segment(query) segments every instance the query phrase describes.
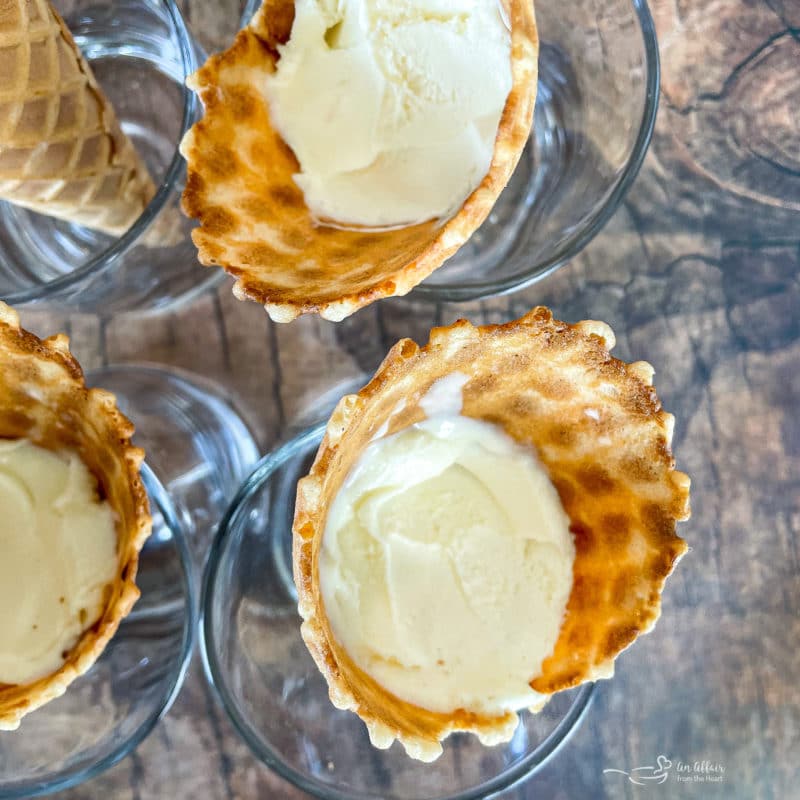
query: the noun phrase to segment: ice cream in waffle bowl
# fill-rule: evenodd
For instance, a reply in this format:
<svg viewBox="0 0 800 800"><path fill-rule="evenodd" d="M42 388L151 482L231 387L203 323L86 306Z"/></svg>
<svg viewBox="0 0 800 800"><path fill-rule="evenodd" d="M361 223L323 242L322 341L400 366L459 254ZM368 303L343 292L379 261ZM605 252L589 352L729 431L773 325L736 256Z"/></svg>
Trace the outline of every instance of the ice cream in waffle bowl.
<svg viewBox="0 0 800 800"><path fill-rule="evenodd" d="M337 2L266 0L229 49L212 57L188 82L204 103L205 115L186 135L181 148L189 164L183 209L200 223L192 235L203 265L219 265L236 278L234 294L262 303L274 321L289 321L307 312L338 321L376 299L407 293L458 250L486 218L516 166L530 132L536 94L538 42L532 2L524 0L439 3L428 0Z"/></svg>
<svg viewBox="0 0 800 800"><path fill-rule="evenodd" d="M653 368L645 362L625 363L609 355L615 339L607 324L591 321L565 325L541 307L506 325L475 327L464 320L433 331L424 348L407 339L396 344L367 386L337 404L310 473L298 483L293 558L303 638L328 685L332 704L360 715L375 746L385 748L398 739L412 757L428 761L440 755L443 741L452 731L472 731L487 745L510 740L522 708L540 709L554 693L613 674L615 658L659 619L663 584L687 546L676 534L676 523L689 516L689 478L676 470L670 447L674 419L663 410L652 384Z"/></svg>
<svg viewBox="0 0 800 800"><path fill-rule="evenodd" d="M74 680L93 666L140 595L135 582L140 551L152 528L148 500L139 474L144 453L130 444L134 426L118 411L114 397L103 390L86 388L81 368L69 351L67 337L60 335L42 340L21 328L16 312L0 302L0 551L0 730L14 730L25 715L63 694Z"/></svg>

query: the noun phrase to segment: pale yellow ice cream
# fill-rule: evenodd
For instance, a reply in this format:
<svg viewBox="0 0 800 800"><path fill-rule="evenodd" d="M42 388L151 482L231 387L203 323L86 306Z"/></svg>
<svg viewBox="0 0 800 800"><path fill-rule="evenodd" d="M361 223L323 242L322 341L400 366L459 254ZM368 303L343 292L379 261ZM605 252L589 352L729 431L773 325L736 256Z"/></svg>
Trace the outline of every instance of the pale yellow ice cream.
<svg viewBox="0 0 800 800"><path fill-rule="evenodd" d="M447 378L428 397L426 411L439 410L423 422L372 443L363 453L331 505L320 552L319 575L324 608L334 634L356 663L396 697L441 713L460 709L490 713L536 705L542 700L527 684L540 673L542 661L554 650L572 586L574 545L567 518L556 491L532 449L519 446L498 427L448 412L448 396L461 387Z"/></svg>
<svg viewBox="0 0 800 800"><path fill-rule="evenodd" d="M264 87L275 125L298 158L302 171L294 178L305 194L306 204L318 218L347 224L377 227L409 224L453 214L489 171L500 117L512 84L509 27L499 0L297 0L291 39L281 48L276 73L267 79Z"/></svg>
<svg viewBox="0 0 800 800"><path fill-rule="evenodd" d="M0 440L0 683L25 684L54 672L64 663L64 657L74 646L83 632L96 622L103 610L104 588L114 580L117 564L117 539L113 512L107 502L98 501L96 480L75 453L54 453L23 440Z"/></svg>

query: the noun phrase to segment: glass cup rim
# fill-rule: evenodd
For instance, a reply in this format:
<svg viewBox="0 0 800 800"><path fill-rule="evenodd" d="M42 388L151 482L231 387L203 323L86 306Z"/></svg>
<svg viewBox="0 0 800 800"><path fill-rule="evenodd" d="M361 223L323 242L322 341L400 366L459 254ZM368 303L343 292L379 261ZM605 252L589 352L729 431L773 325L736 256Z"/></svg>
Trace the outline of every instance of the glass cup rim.
<svg viewBox="0 0 800 800"><path fill-rule="evenodd" d="M169 688L155 709L129 737L104 758L73 773L68 771L53 780L28 787L22 786L7 793L0 788L0 800L16 800L20 798L37 797L72 788L99 775L118 763L140 745L169 710L181 690L193 652L198 622L198 614L192 575L193 570L191 554L174 504L165 488L148 465L144 462L140 470L149 500L154 503L170 530L180 558L186 609L180 658L169 679L165 684Z"/></svg>
<svg viewBox="0 0 800 800"><path fill-rule="evenodd" d="M104 272L112 268L119 258L128 251L162 210L184 167L184 160L180 150L180 143L193 122L198 102L197 95L186 86L185 81L199 67L194 42L176 0L158 0L166 9L173 30L177 36L183 74L182 88L183 94L183 114L177 144L168 168L154 196L130 228L108 247L77 269L39 285L14 292L3 298L7 303L19 305L45 300L52 294L70 288L91 274Z"/></svg>
<svg viewBox="0 0 800 800"><path fill-rule="evenodd" d="M660 58L654 21L646 0L629 0L637 17L643 42L645 59L645 100L638 131L630 156L622 172L602 206L582 223L580 232L566 242L547 260L505 278L466 284L454 283L420 284L413 289L413 297L430 302L463 302L504 295L524 288L548 276L580 253L606 224L616 211L638 175L650 145L655 127L659 102L660 72Z"/></svg>
<svg viewBox="0 0 800 800"><path fill-rule="evenodd" d="M253 727L240 712L225 679L225 673L217 659L214 646L215 632L212 620L220 564L230 535L239 523L247 503L271 478L277 469L310 445L321 440L327 427L327 420L305 430L260 459L233 498L221 520L209 551L201 592L201 647L207 675L235 729L260 761L294 786L323 800L370 800L373 796L365 793L345 792L310 778L285 763L279 754L264 742ZM576 729L585 715L595 691L595 683L582 685L566 715L547 736L535 751L510 768L477 786L460 793L442 796L436 800L481 800L508 789L530 777L548 762Z"/></svg>

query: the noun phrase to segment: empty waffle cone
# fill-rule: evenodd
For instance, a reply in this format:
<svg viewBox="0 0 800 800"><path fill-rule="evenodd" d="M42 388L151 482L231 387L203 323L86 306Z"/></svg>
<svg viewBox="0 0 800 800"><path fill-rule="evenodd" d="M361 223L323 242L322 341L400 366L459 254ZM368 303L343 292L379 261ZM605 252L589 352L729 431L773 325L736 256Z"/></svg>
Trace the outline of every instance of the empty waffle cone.
<svg viewBox="0 0 800 800"><path fill-rule="evenodd" d="M394 346L370 383L357 394L344 397L334 411L310 474L299 482L294 527L294 568L304 640L328 684L333 705L356 712L366 722L373 745L387 747L398 738L411 756L430 761L441 753L441 740L454 731L472 731L488 744L509 739L517 723L517 713L487 716L456 710L447 715L416 707L393 696L354 664L332 634L320 594L318 560L328 509L350 470L375 435L391 434L425 418L419 402L437 379L457 371L469 377L463 389L463 414L498 425L517 442L534 447L557 490L570 521L575 547L573 585L557 643L530 686L545 697L584 682L612 676L615 657L654 625L660 613L660 597L664 582L687 545L676 533L676 522L689 517L689 478L676 470L670 448L674 418L663 411L652 384L653 368L644 362L627 364L610 356L614 332L603 322L586 321L571 325L553 319L549 310L540 306L519 320L500 326L475 327L462 320L447 328L434 329L425 348L406 338Z"/></svg>
<svg viewBox="0 0 800 800"><path fill-rule="evenodd" d="M35 211L119 236L138 218L156 191L146 168L127 136L122 132L114 112L64 23L47 0L6 0L0 4L0 198Z"/></svg>
<svg viewBox="0 0 800 800"><path fill-rule="evenodd" d="M274 72L278 57L277 46L288 41L294 17L293 0L267 0L228 50L212 57L186 83L200 95L206 114L186 135L180 148L188 163L188 178L182 201L185 213L201 222L192 235L202 264L221 266L236 279L234 295L263 304L273 321L287 322L304 313L316 313L336 322L379 298L406 294L458 250L484 221L515 168L530 133L537 86L538 37L531 0L506 1L511 27L512 87L502 113L489 172L453 217L390 230L346 230L316 223L292 177L300 170L296 157L272 125L268 103L259 87L264 76Z"/></svg>
<svg viewBox="0 0 800 800"><path fill-rule="evenodd" d="M87 389L81 368L69 352L67 336L59 335L43 340L20 328L18 314L0 301L0 438L25 438L40 446L54 451L67 450L77 452L97 481L116 517L118 569L101 616L83 635L56 672L26 685L0 685L0 730L15 730L25 715L64 693L71 682L88 670L100 655L140 595L135 583L139 552L151 529L148 501L139 473L144 453L130 444L134 426L118 411L114 396L100 389Z"/></svg>

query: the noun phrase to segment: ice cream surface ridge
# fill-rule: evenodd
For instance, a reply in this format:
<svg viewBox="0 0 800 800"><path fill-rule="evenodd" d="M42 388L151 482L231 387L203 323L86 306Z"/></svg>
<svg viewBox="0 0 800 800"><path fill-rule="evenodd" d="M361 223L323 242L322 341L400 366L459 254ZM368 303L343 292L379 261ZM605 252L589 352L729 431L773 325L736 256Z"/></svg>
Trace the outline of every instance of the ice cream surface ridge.
<svg viewBox="0 0 800 800"><path fill-rule="evenodd" d="M509 26L499 2L490 0L297 0L291 38L281 49L276 72L267 78L264 87L276 128L296 154L302 170L295 177L310 210L320 219L346 224L378 227L409 224L453 214L489 171L500 118L512 84Z"/></svg>
<svg viewBox="0 0 800 800"><path fill-rule="evenodd" d="M320 555L319 570L322 598L332 632L357 665L398 698L436 712L459 710L496 713L538 704L542 698L529 687L558 638L572 584L572 567L575 551L568 520L557 493L534 451L515 442L500 427L453 413L441 413L370 444L350 472L329 510ZM437 406L447 406L446 395L460 389L457 376L446 386L436 386Z"/></svg>

